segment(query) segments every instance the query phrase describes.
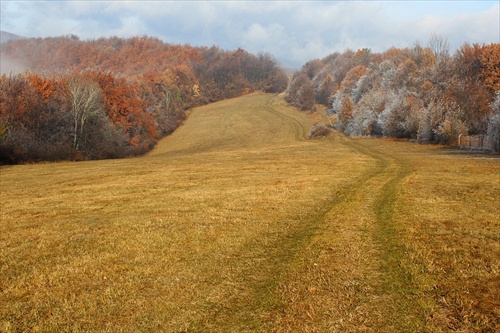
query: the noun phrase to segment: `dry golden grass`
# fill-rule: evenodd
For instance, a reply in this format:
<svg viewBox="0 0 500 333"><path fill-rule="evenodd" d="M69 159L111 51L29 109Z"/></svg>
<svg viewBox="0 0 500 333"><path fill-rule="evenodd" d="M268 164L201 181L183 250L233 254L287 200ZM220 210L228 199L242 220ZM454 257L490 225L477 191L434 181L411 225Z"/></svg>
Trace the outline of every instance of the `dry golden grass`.
<svg viewBox="0 0 500 333"><path fill-rule="evenodd" d="M426 310L428 331L447 330L469 332L492 332L500 330L500 164L498 158L469 154L459 154L436 149L433 158L411 158L413 173L403 181L401 195L400 208L396 218L407 219L405 242L410 254L405 261L408 271L414 276L422 306ZM426 154L428 150L422 150L420 154Z"/></svg>
<svg viewBox="0 0 500 333"><path fill-rule="evenodd" d="M266 94L254 94L195 109L184 126L165 140L147 157L120 160L26 165L1 168L0 275L0 332L151 332L433 332L450 331L485 332L498 330L500 234L499 229L500 159L457 154L435 146L423 146L388 140L362 139L351 140L337 134L318 140L306 139L315 118L286 106L282 99Z"/></svg>
<svg viewBox="0 0 500 333"><path fill-rule="evenodd" d="M279 316L275 332L447 332L497 332L500 327L500 271L500 164L497 156L461 154L436 146L417 145L387 140L359 139L345 143L378 160L377 172L368 174L362 181L351 187L348 194L327 215L321 231L311 238L307 251L308 255L281 287L287 303L285 315Z"/></svg>

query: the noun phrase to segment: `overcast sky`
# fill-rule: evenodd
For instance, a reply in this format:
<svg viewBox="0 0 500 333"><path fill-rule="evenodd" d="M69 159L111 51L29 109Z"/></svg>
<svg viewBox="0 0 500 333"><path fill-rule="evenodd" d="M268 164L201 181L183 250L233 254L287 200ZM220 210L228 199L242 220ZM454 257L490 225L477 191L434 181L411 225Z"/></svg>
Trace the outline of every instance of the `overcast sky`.
<svg viewBox="0 0 500 333"><path fill-rule="evenodd" d="M452 51L464 43L500 43L500 12L499 1L345 1L27 1L17 1L1 0L1 30L29 37L47 37L74 34L85 40L113 36L126 37L144 35L154 36L170 43L204 46L217 45L224 49L231 50L241 47L252 53L268 52L285 66L298 68L310 60L323 57L334 52L367 47L378 53L392 47L410 47L416 42L426 45L431 35L436 34L448 38Z"/></svg>

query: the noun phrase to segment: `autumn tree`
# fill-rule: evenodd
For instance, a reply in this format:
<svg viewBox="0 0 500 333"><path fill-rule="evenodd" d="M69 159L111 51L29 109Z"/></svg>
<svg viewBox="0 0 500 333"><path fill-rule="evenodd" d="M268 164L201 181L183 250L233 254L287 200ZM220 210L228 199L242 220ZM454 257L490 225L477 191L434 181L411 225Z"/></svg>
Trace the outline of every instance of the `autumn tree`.
<svg viewBox="0 0 500 333"><path fill-rule="evenodd" d="M347 127L352 118L353 110L353 104L351 99L349 95L344 95L344 97L342 101L342 105L339 114L339 128L344 131Z"/></svg>
<svg viewBox="0 0 500 333"><path fill-rule="evenodd" d="M66 158L69 151L71 132L69 128L71 121L66 112L62 86L57 78L48 79L31 73L25 73L7 77L3 75L0 81L0 130L2 134L0 140L0 150L9 151L3 155L3 159L19 162L29 160L54 160Z"/></svg>
<svg viewBox="0 0 500 333"><path fill-rule="evenodd" d="M469 132L460 134L478 134L485 133L487 128L487 120L492 112L490 105L493 98L493 93L488 88L483 75L483 66L481 61L483 49L479 44L470 45L466 43L459 48L453 57L451 82L448 85L443 95L443 99L447 102L456 104L460 108L461 114L458 115L461 122L465 123Z"/></svg>
<svg viewBox="0 0 500 333"><path fill-rule="evenodd" d="M140 94L147 104L146 108L154 117L159 135L162 136L172 133L182 122L185 118L185 109L190 103L183 98L188 94L192 96L187 98L196 98L195 83L188 83L184 87L184 91L180 92L176 77L172 71L166 71L162 73L156 72L148 72L143 74L139 83L141 91ZM187 90L193 90L191 94L188 93Z"/></svg>
<svg viewBox="0 0 500 333"><path fill-rule="evenodd" d="M154 115L148 111L148 101L141 96L141 86L136 82L129 82L123 78L118 78L109 73L96 72L94 71L86 74L98 83L104 95L104 109L107 116L111 121L114 127L118 129L124 135L125 143L130 154L141 154L153 148L159 137L158 126L155 122Z"/></svg>
<svg viewBox="0 0 500 333"><path fill-rule="evenodd" d="M31 102L34 100L33 94L33 90L25 76L18 75L10 76L2 75L0 79L0 154L1 162L14 162L18 155L26 155L31 139L30 134L28 129L30 125L26 124L30 117L28 113Z"/></svg>
<svg viewBox="0 0 500 333"><path fill-rule="evenodd" d="M500 90L500 44L491 44L482 47L482 51L480 56L481 66L481 75L485 85L489 90L493 93Z"/></svg>
<svg viewBox="0 0 500 333"><path fill-rule="evenodd" d="M285 97L288 102L302 110L309 110L313 107L314 103L314 93L312 81L310 79L305 73L301 72L297 74L299 75L294 75L288 88Z"/></svg>
<svg viewBox="0 0 500 333"><path fill-rule="evenodd" d="M316 91L315 98L318 104L319 103L325 105L329 105L331 102L331 97L332 95L335 91L336 86L334 78L329 74L327 74L325 78L321 80L321 82L318 87Z"/></svg>
<svg viewBox="0 0 500 333"><path fill-rule="evenodd" d="M276 61L270 54L266 53L260 53L252 60L248 60L252 63L256 63L254 66L258 69L254 71L258 74L256 79L250 81L257 85L257 88L270 93L279 93L285 91L287 87L288 83L288 78L286 74L283 69L281 69ZM250 68L249 72L253 74L254 70Z"/></svg>
<svg viewBox="0 0 500 333"><path fill-rule="evenodd" d="M340 89L341 93L346 94L351 94L351 91L355 88L356 84L360 79L360 78L364 76L366 72L366 67L363 65L358 65L354 67L346 74L346 75L342 81L340 87Z"/></svg>

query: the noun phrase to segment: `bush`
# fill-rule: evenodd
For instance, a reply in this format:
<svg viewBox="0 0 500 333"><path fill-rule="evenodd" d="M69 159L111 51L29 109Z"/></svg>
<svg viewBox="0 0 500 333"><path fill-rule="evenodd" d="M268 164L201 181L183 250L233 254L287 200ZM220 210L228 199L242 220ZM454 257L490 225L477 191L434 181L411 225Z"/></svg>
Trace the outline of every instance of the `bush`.
<svg viewBox="0 0 500 333"><path fill-rule="evenodd" d="M316 122L313 126L311 130L310 135L311 138L324 137L328 136L328 135L330 132L330 130L324 123L320 122Z"/></svg>

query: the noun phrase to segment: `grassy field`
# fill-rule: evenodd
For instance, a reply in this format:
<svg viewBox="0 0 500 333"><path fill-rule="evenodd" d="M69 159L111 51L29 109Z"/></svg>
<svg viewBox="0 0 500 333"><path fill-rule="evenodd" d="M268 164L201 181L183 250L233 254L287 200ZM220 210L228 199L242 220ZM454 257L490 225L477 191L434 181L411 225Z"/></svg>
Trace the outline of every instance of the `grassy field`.
<svg viewBox="0 0 500 333"><path fill-rule="evenodd" d="M500 159L496 156L461 152L442 147L378 139L349 139L335 132L328 138L311 140L306 138L316 116L290 109L280 97L258 93L194 109L185 125L161 143L146 157L118 160L9 166L1 167L0 278L0 332L427 332L497 332L500 328Z"/></svg>

